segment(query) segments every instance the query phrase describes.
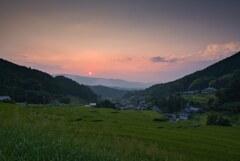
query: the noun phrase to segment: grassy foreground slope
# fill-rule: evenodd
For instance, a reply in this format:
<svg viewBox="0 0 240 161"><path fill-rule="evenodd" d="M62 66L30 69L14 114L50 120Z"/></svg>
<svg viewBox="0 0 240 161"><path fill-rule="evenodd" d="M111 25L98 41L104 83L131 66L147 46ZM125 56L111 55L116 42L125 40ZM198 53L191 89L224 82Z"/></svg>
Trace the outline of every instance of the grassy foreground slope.
<svg viewBox="0 0 240 161"><path fill-rule="evenodd" d="M207 126L193 127L190 122L184 122L177 124L173 124L153 121L154 118L161 118L161 115L150 111L118 111L110 109L101 109L72 106L54 107L42 107L36 106L25 108L10 104L0 104L0 160L84 160L88 161L95 160L101 161L114 160L122 160L139 161L143 160L184 161L239 161L240 155L240 128L236 127L229 127Z"/></svg>

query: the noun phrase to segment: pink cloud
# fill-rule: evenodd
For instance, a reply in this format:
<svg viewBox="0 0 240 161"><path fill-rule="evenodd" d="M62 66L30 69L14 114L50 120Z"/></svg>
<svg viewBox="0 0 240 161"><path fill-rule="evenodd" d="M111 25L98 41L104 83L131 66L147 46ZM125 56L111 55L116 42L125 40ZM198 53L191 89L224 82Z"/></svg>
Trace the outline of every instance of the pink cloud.
<svg viewBox="0 0 240 161"><path fill-rule="evenodd" d="M230 56L240 51L240 43L239 41L233 42L234 41L230 42L229 42L221 44L210 44L206 46L206 48L198 52L194 53L188 53L181 55L177 57L178 62L186 63L187 62L191 62L210 61L218 61L225 58Z"/></svg>
<svg viewBox="0 0 240 161"><path fill-rule="evenodd" d="M203 59L210 60L217 60L225 58L235 53L236 52L240 51L240 42L227 42L229 43L219 44L212 44L208 45L204 51L200 53L200 57Z"/></svg>

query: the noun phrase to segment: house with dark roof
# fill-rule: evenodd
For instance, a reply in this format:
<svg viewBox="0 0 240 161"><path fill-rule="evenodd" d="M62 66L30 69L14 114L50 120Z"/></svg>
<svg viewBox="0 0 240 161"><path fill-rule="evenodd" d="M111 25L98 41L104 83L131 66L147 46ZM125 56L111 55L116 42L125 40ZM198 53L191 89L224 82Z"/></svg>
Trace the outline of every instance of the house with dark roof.
<svg viewBox="0 0 240 161"><path fill-rule="evenodd" d="M188 119L190 115L187 113L179 113L179 119L182 120L187 120Z"/></svg>
<svg viewBox="0 0 240 161"><path fill-rule="evenodd" d="M8 96L0 96L0 101L10 101L12 99Z"/></svg>
<svg viewBox="0 0 240 161"><path fill-rule="evenodd" d="M216 92L217 90L216 89L212 87L210 87L203 89L201 92L204 94L211 94Z"/></svg>

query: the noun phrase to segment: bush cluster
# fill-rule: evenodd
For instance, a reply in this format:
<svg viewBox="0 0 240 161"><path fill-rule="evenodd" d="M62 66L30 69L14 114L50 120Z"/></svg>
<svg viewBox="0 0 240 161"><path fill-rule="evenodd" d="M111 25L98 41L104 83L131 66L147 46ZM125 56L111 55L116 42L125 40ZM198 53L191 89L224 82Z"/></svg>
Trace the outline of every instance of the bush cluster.
<svg viewBox="0 0 240 161"><path fill-rule="evenodd" d="M222 116L214 114L210 115L207 117L207 125L216 125L227 126L231 126L229 120L225 118L222 117Z"/></svg>

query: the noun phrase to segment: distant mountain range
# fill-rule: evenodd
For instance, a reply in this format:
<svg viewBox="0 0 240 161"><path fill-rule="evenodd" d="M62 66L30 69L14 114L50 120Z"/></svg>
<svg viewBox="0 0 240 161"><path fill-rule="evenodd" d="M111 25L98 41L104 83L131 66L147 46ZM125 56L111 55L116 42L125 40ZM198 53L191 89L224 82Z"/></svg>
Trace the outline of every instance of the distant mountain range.
<svg viewBox="0 0 240 161"><path fill-rule="evenodd" d="M114 88L119 89L129 90L144 89L149 87L157 83L148 83L138 82L134 82L118 79L110 79L104 78L88 77L75 75L65 74L58 74L53 76L61 75L71 79L79 83L80 84L82 84L90 86L105 86Z"/></svg>

